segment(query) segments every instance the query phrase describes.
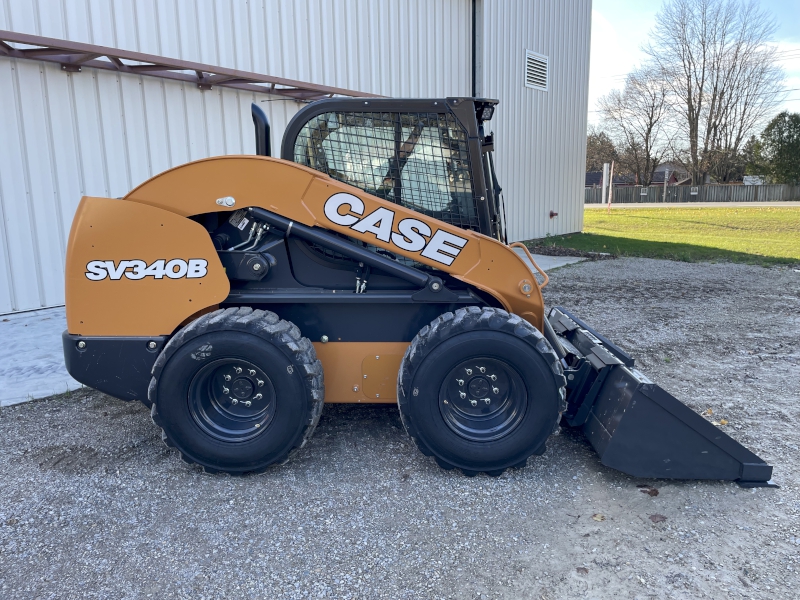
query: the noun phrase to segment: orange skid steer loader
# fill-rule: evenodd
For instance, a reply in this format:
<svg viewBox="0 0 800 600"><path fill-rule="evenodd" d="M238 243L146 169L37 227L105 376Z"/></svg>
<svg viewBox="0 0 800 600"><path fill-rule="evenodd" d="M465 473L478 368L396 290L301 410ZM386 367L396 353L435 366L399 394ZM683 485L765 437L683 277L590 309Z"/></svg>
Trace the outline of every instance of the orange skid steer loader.
<svg viewBox="0 0 800 600"><path fill-rule="evenodd" d="M493 136L485 132L498 101L468 98L434 100L332 99L314 102L298 112L285 131L280 158L270 158L269 125L261 109L253 105L258 156L225 156L198 161L163 172L119 199L83 197L69 237L66 271L67 330L62 337L68 371L80 382L121 399L146 403L167 444L210 472L250 473L287 460L313 433L324 403L397 403L406 430L422 452L444 468L497 475L544 452L546 441L562 421L583 431L606 465L640 477L734 480L745 486L772 486L770 466L635 370L632 357L565 309L555 307L546 315L538 277L505 240L503 209L493 161Z"/></svg>

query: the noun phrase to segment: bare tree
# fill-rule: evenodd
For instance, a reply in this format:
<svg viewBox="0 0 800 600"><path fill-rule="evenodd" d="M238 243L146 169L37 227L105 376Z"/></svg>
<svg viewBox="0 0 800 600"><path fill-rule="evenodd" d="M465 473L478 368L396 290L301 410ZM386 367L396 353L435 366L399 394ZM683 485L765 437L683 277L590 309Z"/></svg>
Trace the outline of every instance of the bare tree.
<svg viewBox="0 0 800 600"><path fill-rule="evenodd" d="M621 172L628 172L635 175L637 182L645 186L651 183L654 171L666 154L668 146L665 124L668 106L667 101L668 90L658 72L646 68L635 71L627 76L624 90L614 90L598 102L605 124L617 139L621 152L620 160Z"/></svg>
<svg viewBox="0 0 800 600"><path fill-rule="evenodd" d="M651 43L644 48L670 92L670 102L677 115L676 125L680 141L685 144L684 161L694 183L707 182L711 174L722 180L727 180L734 170L733 164L744 144L758 125L764 122L778 101L782 90L783 72L774 60L775 48L767 45L775 29L775 22L751 0L747 2L736 0L669 0L659 12Z"/></svg>

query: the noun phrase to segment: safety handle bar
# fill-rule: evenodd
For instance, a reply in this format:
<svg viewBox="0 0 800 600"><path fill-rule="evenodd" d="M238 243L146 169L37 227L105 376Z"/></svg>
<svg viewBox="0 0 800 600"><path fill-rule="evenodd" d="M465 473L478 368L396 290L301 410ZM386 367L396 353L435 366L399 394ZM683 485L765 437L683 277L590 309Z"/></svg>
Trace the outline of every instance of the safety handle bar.
<svg viewBox="0 0 800 600"><path fill-rule="evenodd" d="M546 287L549 282L549 277L538 265L531 254L529 250L525 245L520 242L514 242L508 245L513 248L516 247L522 248L534 267L543 277L545 281L538 287L542 288ZM535 279L535 273L534 276Z"/></svg>

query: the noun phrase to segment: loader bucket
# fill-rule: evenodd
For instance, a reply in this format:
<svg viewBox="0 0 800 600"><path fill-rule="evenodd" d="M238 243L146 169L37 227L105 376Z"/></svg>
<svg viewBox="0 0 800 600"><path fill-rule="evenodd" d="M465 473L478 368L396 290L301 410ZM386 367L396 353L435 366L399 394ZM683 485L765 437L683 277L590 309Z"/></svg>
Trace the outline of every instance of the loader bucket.
<svg viewBox="0 0 800 600"><path fill-rule="evenodd" d="M632 366L633 360L625 354L620 361L615 355L621 351L574 316L559 308L553 310L549 318L559 336L568 341L565 345L572 353L588 357L594 366L595 378L570 391L567 421L574 425L581 425L584 433L600 457L602 464L634 476L649 478L731 480L744 487L777 487L771 481L772 467L721 430L648 379Z"/></svg>

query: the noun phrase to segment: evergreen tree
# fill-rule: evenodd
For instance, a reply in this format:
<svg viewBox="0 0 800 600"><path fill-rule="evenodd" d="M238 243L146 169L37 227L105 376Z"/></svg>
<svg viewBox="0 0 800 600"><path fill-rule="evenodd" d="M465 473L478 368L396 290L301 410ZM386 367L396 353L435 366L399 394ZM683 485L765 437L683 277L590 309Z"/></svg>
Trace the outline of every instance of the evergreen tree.
<svg viewBox="0 0 800 600"><path fill-rule="evenodd" d="M775 117L767 126L761 135L760 153L764 164L762 168L772 183L800 184L800 113L791 113L784 111Z"/></svg>

